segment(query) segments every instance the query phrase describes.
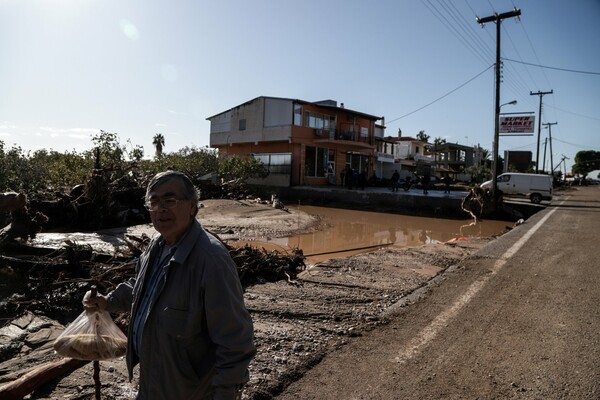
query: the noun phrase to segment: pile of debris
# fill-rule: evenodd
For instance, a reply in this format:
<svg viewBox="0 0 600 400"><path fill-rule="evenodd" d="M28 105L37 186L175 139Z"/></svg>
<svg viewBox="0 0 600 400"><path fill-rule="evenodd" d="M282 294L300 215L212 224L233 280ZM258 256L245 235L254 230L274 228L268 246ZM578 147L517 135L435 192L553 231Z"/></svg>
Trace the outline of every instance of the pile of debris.
<svg viewBox="0 0 600 400"><path fill-rule="evenodd" d="M88 245L83 246L67 241L61 250L36 248L14 242L9 246L4 246L4 254L0 256L0 268L4 274L11 275L14 279L15 292L5 299L0 299L0 318L6 318L27 311L48 316L60 320L80 309L83 296L91 285L96 285L100 293L108 293L120 283L134 276L135 270L135 261L151 240L145 234L140 237L127 235L124 239L129 249L128 254L110 255L97 253ZM256 284L286 280L290 282L302 271L306 268L302 251L296 248L291 254L275 251L269 252L247 246L236 248L227 246L236 264L243 288Z"/></svg>
<svg viewBox="0 0 600 400"><path fill-rule="evenodd" d="M232 257L236 263L240 279L243 287L268 282L275 282L281 280L286 280L291 284L298 274L306 269L305 258L301 249L293 249L291 256L276 250L268 251L264 249L259 249L246 245L239 248L232 248L228 246Z"/></svg>
<svg viewBox="0 0 600 400"><path fill-rule="evenodd" d="M30 247L25 244L43 230L93 231L98 229L131 226L150 222L149 213L144 207L145 188L151 176L132 167L128 170L101 167L99 155L97 151L94 167L85 183L73 187L68 193L32 194L0 193L0 223L6 227L0 230L0 247L3 251L0 257L0 274L25 278L21 285L11 285L18 289L7 299L0 298L0 318L27 310L49 316L62 316L70 308L78 309L83 295L90 285L95 284L101 293L106 293L134 274L134 267L131 261L138 257L149 242L149 238L129 236L124 239L129 249L129 254L114 255L98 254L91 247L68 243L60 250ZM228 247L238 266L242 283L246 287L253 284L283 279L290 280L305 268L302 252L297 250L290 255L282 253L261 251L248 247L237 249ZM253 195L243 181L238 179L226 182L208 182L197 180L203 198L227 198L234 199L249 198ZM11 278L13 284L17 278Z"/></svg>

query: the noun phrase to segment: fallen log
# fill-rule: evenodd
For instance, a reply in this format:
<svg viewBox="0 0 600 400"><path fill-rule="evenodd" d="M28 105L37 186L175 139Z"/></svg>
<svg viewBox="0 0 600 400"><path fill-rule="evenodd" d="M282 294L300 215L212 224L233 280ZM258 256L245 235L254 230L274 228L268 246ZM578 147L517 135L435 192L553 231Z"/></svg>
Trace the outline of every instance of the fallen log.
<svg viewBox="0 0 600 400"><path fill-rule="evenodd" d="M7 384L0 387L0 398L4 400L19 400L45 384L57 378L62 376L71 371L80 367L89 362L89 361L66 358L58 361L49 362L36 367L32 370L21 377Z"/></svg>

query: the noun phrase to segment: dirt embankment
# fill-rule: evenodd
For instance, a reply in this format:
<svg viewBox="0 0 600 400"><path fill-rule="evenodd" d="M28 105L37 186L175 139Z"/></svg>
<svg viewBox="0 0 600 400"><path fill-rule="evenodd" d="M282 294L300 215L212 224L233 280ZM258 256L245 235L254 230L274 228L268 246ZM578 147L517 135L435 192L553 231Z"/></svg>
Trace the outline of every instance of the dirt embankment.
<svg viewBox="0 0 600 400"><path fill-rule="evenodd" d="M386 311L406 295L427 284L432 278L483 246L489 239L484 238L445 244L426 245L415 248L380 250L347 258L333 259L302 272L296 280L262 284L249 287L245 294L245 300L254 320L257 355L250 367L251 378L244 392L244 399L267 399L274 396L318 362L328 353L386 322ZM257 238L287 236L299 230L303 232L319 228L320 220L296 209L279 209L248 201L206 200L198 216L205 227L225 240L251 240ZM51 320L27 319L19 321L21 350L16 358L0 364L0 372L11 371L10 375L0 374L0 386L18 375L15 371L25 372L26 368L57 357L46 346L59 333ZM94 391L91 363L76 370L33 394L30 399L78 398L92 398ZM124 359L101 362L102 396L106 399L126 399L135 397L135 381L131 384L127 381ZM17 328L9 326L0 331L0 345L8 330Z"/></svg>

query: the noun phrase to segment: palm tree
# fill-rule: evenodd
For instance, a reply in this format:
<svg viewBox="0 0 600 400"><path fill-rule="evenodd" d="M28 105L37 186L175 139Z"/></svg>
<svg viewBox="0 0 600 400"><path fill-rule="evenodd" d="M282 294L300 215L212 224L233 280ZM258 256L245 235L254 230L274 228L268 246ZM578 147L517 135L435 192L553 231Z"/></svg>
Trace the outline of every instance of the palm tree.
<svg viewBox="0 0 600 400"><path fill-rule="evenodd" d="M165 144L165 139L163 134L159 133L158 133L154 135L152 144L155 146L155 156L156 158L160 158L162 156L163 148Z"/></svg>

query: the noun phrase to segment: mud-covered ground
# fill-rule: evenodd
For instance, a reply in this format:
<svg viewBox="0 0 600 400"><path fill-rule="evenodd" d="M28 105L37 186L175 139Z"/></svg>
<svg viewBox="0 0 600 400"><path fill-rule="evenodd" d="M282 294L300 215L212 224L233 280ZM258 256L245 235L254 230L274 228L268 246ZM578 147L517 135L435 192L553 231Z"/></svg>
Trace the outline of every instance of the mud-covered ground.
<svg viewBox="0 0 600 400"><path fill-rule="evenodd" d="M245 299L254 321L257 355L250 367L250 381L244 391L244 399L266 399L271 398L321 360L324 356L360 336L366 331L386 323L386 313L393 307L401 307L401 300L456 263L479 249L491 239L481 239L426 245L414 248L380 250L347 258L333 259L302 272L295 281L282 281L251 286L245 291ZM203 204L199 217L205 227L222 239L230 242L268 237L287 236L298 231L319 229L320 220L297 209L278 209L251 201L207 200ZM45 362L58 359L51 349L51 343L62 328L53 321L26 314L12 325L4 326L0 331L0 354L9 334L19 334L21 347L19 355L0 364L0 386L14 379L30 368ZM34 399L86 399L94 397L93 365L89 363L39 389L27 398ZM130 384L127 378L124 359L100 362L103 399L126 399L135 397L135 380ZM143 232L152 233L150 226L127 229L129 233Z"/></svg>

